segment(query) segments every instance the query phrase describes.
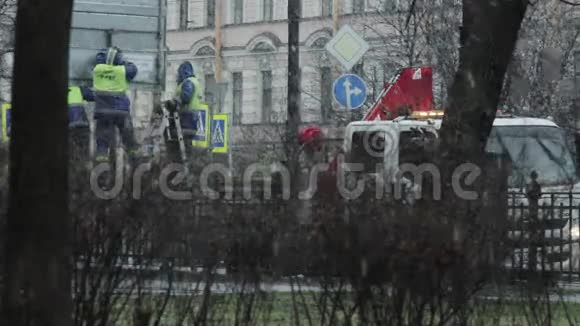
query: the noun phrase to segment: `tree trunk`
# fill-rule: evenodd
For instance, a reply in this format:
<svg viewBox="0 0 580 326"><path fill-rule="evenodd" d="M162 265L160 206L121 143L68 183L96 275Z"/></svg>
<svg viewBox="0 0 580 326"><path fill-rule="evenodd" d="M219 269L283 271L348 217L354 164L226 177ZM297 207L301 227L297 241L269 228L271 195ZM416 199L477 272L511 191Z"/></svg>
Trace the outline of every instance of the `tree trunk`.
<svg viewBox="0 0 580 326"><path fill-rule="evenodd" d="M444 196L452 196L444 201L452 204L452 199L458 199L451 186L451 177L458 166L464 163L471 162L482 168L484 150L497 110L505 74L518 38L519 29L528 5L528 0L495 0L489 1L463 0L463 25L461 33L460 65L449 93L448 105L440 132L441 137L439 162L442 169L444 183ZM465 213L454 210L445 214L458 216Z"/></svg>
<svg viewBox="0 0 580 326"><path fill-rule="evenodd" d="M456 325L466 325L465 305L480 278L489 278L480 267L487 266L489 258L484 256L483 245L490 244L496 246L501 242L492 243L493 235L498 229L491 220L492 216L485 216L485 205L497 205L486 199L495 197L487 192L485 183L486 163L484 152L488 137L491 131L497 110L505 74L516 44L521 24L528 5L528 0L463 0L463 25L461 30L459 67L449 92L448 104L440 133L440 146L438 162L441 169L443 202L439 209L433 210L442 223L448 226L446 242L451 240L454 262L451 272L453 289L452 306L458 311ZM458 174L458 168L466 163L471 163L469 170L477 173L477 166L481 174L469 188L477 197L469 199L454 189L452 182L453 177L465 178L466 174Z"/></svg>
<svg viewBox="0 0 580 326"><path fill-rule="evenodd" d="M68 214L67 183L68 154L67 125L68 48L72 6L73 0L21 0L18 2L13 87L13 122L10 149L10 194L6 229L5 264L5 286L3 294L3 325L45 325L64 326L71 325L71 225Z"/></svg>

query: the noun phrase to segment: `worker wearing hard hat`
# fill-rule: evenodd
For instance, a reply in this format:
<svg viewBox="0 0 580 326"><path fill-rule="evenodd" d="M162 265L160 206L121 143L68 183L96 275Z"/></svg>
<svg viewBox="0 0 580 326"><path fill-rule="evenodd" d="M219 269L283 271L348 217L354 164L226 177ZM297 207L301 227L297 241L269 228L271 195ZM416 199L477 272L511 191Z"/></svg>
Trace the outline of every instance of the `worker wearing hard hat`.
<svg viewBox="0 0 580 326"><path fill-rule="evenodd" d="M113 47L99 51L96 57L96 65L93 70L93 86L95 102L95 108L94 117L96 121L96 161L108 161L109 157L109 152L113 143L115 132L115 128L118 128L121 135L122 141L128 150L129 156L133 158L137 149L137 145L134 134L130 111L130 100L127 94L129 88L129 84L135 77L137 73L137 68L133 63L125 61L121 50L115 47Z"/></svg>
<svg viewBox="0 0 580 326"><path fill-rule="evenodd" d="M171 111L177 110L179 113L180 123L187 152L189 155L191 152L191 144L197 129L196 123L195 110L200 108L202 104L202 96L204 92L201 84L196 76L192 65L189 61L185 61L178 67L177 76L177 88L173 99L169 102L168 109ZM177 153L177 144L172 144L169 149L170 155L173 156Z"/></svg>
<svg viewBox="0 0 580 326"><path fill-rule="evenodd" d="M310 126L300 131L298 138L299 143L301 147L302 157L302 165L309 167L313 165L324 161L324 134L321 128L317 126Z"/></svg>

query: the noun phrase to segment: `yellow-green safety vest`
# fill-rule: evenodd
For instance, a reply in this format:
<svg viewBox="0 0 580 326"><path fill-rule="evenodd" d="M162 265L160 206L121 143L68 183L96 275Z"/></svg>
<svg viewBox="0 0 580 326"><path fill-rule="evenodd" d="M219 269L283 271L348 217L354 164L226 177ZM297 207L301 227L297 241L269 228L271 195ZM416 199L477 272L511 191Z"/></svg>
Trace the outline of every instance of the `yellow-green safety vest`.
<svg viewBox="0 0 580 326"><path fill-rule="evenodd" d="M186 79L192 82L194 87L194 93L191 100L189 104L190 109L194 110L200 108L201 101L202 99L201 97L203 93L203 91L201 87L201 83L199 81L196 77L190 77ZM178 86L176 92L176 97L181 99L182 87L185 80Z"/></svg>
<svg viewBox="0 0 580 326"><path fill-rule="evenodd" d="M128 84L126 77L126 70L124 65L119 65L97 64L93 70L93 87L96 92L125 93L129 89Z"/></svg>
<svg viewBox="0 0 580 326"><path fill-rule="evenodd" d="M70 86L68 93L68 108L69 128L80 128L78 127L87 128L89 124L85 110L86 102L83 97L80 87L74 86Z"/></svg>
<svg viewBox="0 0 580 326"><path fill-rule="evenodd" d="M68 105L71 106L84 106L85 104L80 87L72 86L74 87L69 87L68 98Z"/></svg>

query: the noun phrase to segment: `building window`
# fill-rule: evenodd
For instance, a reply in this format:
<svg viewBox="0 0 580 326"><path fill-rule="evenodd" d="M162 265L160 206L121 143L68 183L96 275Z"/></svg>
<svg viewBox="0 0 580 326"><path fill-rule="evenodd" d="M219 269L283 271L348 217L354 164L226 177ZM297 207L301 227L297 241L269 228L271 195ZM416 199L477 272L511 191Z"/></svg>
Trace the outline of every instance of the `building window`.
<svg viewBox="0 0 580 326"><path fill-rule="evenodd" d="M322 67L320 77L321 95L320 93L321 99L321 114L322 122L327 122L331 118L332 106L332 75L330 67Z"/></svg>
<svg viewBox="0 0 580 326"><path fill-rule="evenodd" d="M234 11L233 9L234 15L234 24L239 24L243 23L243 0L234 0Z"/></svg>
<svg viewBox="0 0 580 326"><path fill-rule="evenodd" d="M233 99L232 122L233 125L240 125L242 122L242 116L243 94L243 76L242 72L233 72Z"/></svg>
<svg viewBox="0 0 580 326"><path fill-rule="evenodd" d="M322 2L322 16L326 17L328 16L332 16L333 14L333 1L335 0L321 0Z"/></svg>
<svg viewBox="0 0 580 326"><path fill-rule="evenodd" d="M262 71L262 122L264 123L271 122L272 108L272 71Z"/></svg>
<svg viewBox="0 0 580 326"><path fill-rule="evenodd" d="M269 21L273 20L273 0L263 0L263 20L265 21Z"/></svg>
<svg viewBox="0 0 580 326"><path fill-rule="evenodd" d="M329 41L329 39L325 37L321 37L312 43L311 47L314 48L320 49L324 49Z"/></svg>
<svg viewBox="0 0 580 326"><path fill-rule="evenodd" d="M214 95L212 91L215 89L215 78L214 74L206 74L204 77L204 99L207 104L212 105L216 113L219 108L215 108L215 104L217 103L217 99L214 98Z"/></svg>
<svg viewBox="0 0 580 326"><path fill-rule="evenodd" d="M187 29L188 21L188 17L189 5L188 7L189 0L180 0L179 3L180 4L179 11L179 28L182 29Z"/></svg>
<svg viewBox="0 0 580 326"><path fill-rule="evenodd" d="M207 26L210 27L214 27L215 25L215 1L217 0L207 0L206 2L207 22Z"/></svg>
<svg viewBox="0 0 580 326"><path fill-rule="evenodd" d="M396 11L398 8L399 10L399 0L385 0L384 3L384 10L385 12L389 12Z"/></svg>
<svg viewBox="0 0 580 326"><path fill-rule="evenodd" d="M363 13L365 10L365 0L353 0L353 13ZM389 1L391 0L387 0L387 2Z"/></svg>

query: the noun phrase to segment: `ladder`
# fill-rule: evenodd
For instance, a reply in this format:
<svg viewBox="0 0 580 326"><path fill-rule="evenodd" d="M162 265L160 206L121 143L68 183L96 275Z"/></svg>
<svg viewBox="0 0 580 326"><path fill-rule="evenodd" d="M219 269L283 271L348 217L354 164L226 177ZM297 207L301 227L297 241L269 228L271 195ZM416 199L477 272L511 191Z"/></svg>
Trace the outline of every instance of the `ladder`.
<svg viewBox="0 0 580 326"><path fill-rule="evenodd" d="M181 126L179 113L177 111L169 112L164 105L162 108L163 112L163 123L165 127L165 133L167 141L172 141L177 140L179 146L182 163L186 162L187 158L183 134ZM173 130L175 133L174 135Z"/></svg>
<svg viewBox="0 0 580 326"><path fill-rule="evenodd" d="M164 138L165 142L177 142L179 146L180 156L181 161L184 167L184 172L189 176L189 168L187 164L187 155L180 119L179 111L175 110L170 111L167 107L167 102L163 102L161 105L161 119L160 123L156 123L153 120L147 134L146 138L152 139L160 137L162 142Z"/></svg>

